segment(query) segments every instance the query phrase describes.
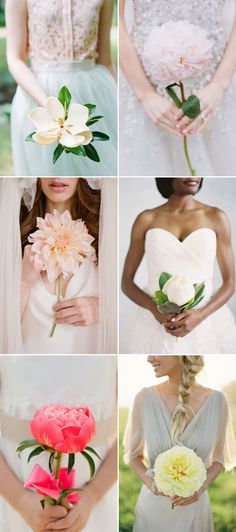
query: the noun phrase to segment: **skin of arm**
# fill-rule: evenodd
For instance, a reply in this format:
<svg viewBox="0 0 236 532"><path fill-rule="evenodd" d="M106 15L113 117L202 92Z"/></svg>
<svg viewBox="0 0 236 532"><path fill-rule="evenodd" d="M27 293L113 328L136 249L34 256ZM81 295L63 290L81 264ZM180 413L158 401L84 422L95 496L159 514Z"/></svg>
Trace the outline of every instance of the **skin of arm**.
<svg viewBox="0 0 236 532"><path fill-rule="evenodd" d="M41 106L45 106L47 100L47 96L28 66L26 64L28 35L27 26L27 4L26 0L6 0L6 16L7 38L7 58L9 70L16 82Z"/></svg>
<svg viewBox="0 0 236 532"><path fill-rule="evenodd" d="M99 470L93 478L83 489L80 502L74 505L72 510L70 510L65 518L56 520L52 523L48 524L45 530L50 532L54 530L65 530L68 532L78 532L84 528L94 507L102 498L117 480L117 443L115 442L109 451Z"/></svg>
<svg viewBox="0 0 236 532"><path fill-rule="evenodd" d="M25 489L5 461L0 452L0 494L23 518L30 527L36 532L40 532L44 530L49 522L62 518L67 515L68 511L65 507L45 505L45 509L43 511L40 501L43 497Z"/></svg>
<svg viewBox="0 0 236 532"><path fill-rule="evenodd" d="M182 136L182 133L176 129L176 121L177 107L173 102L159 95L146 76L130 37L126 27L125 16L125 0L120 0L119 6L120 18L120 64L121 68L136 96L136 97L143 107L146 113L153 122L169 130L174 134Z"/></svg>
<svg viewBox="0 0 236 532"><path fill-rule="evenodd" d="M98 56L96 60L97 64L105 66L110 72L116 80L116 71L114 65L112 64L111 49L110 36L111 32L112 20L114 8L114 0L104 0L101 10L100 15L98 35L98 43L97 48Z"/></svg>
<svg viewBox="0 0 236 532"><path fill-rule="evenodd" d="M150 228L152 220L152 215L150 211L145 211L139 215L135 221L132 229L130 246L128 252L125 262L122 278L122 290L128 297L138 305L150 311L158 322L167 325L169 320L174 316L171 314L162 314L158 311L157 307L152 298L136 285L134 281L135 274L140 264L144 254L144 249L145 235L148 229Z"/></svg>
<svg viewBox="0 0 236 532"><path fill-rule="evenodd" d="M214 209L215 228L217 236L217 258L221 273L223 282L222 286L218 289L209 302L202 309L194 309L190 311L186 311L170 320L175 322L176 330L168 330L168 323L166 327L167 332L168 332L174 336L184 336L210 315L226 303L234 293L235 287L235 275L234 260L231 242L231 230L229 222L224 212L219 209Z"/></svg>
<svg viewBox="0 0 236 532"><path fill-rule="evenodd" d="M236 46L236 13L235 15L234 22L226 49L223 58L215 72L210 82L204 87L200 89L197 93L201 103L201 111L208 120L202 121L200 114L196 119L192 120L183 115L182 111L178 111L177 116L177 128L185 134L200 133L205 127L208 121L220 103L223 97L225 92L228 88L236 69L236 56L235 52Z"/></svg>
<svg viewBox="0 0 236 532"><path fill-rule="evenodd" d="M23 318L24 313L28 303L30 293L32 289L36 283L40 275L41 270L41 266L37 265L33 260L34 255L31 250L31 245L25 246L23 258L22 263L22 267L21 290L21 318Z"/></svg>

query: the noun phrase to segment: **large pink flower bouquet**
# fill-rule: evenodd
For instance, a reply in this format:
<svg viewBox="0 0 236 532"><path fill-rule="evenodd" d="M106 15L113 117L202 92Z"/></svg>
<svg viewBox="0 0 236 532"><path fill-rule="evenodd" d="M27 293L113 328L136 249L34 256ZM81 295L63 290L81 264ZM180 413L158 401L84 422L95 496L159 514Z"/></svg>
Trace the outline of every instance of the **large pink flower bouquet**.
<svg viewBox="0 0 236 532"><path fill-rule="evenodd" d="M178 21L170 21L160 26L155 28L151 31L145 44L144 53L144 65L154 85L160 84L164 86L169 96L175 103L177 107L182 109L183 114L193 119L199 115L201 111L199 98L193 94L186 98L185 95L184 80L193 79L199 76L211 60L211 55L212 44L207 36L207 32L202 28L185 20ZM184 135L184 149L188 166L191 175L195 175L188 152L187 141L187 137ZM173 88L178 86L180 93L180 99Z"/></svg>
<svg viewBox="0 0 236 532"><path fill-rule="evenodd" d="M93 416L89 409L85 407L70 407L56 404L43 407L35 413L30 425L32 434L34 439L22 441L17 448L17 452L19 455L26 449L32 449L28 457L28 461L44 452L49 454L48 462L49 473L36 464L28 480L24 485L25 488L30 488L43 495L42 506L46 501L52 504L61 504L63 498L67 497L73 503L78 502L80 498L79 493L80 489L75 487L75 471L74 466L76 453L81 453L88 462L90 469L90 475L93 476L95 472L95 464L91 455L95 455L99 459L101 459L93 448L88 446L95 433L95 421ZM64 454L68 455L68 463L67 467L61 467L61 461Z"/></svg>
<svg viewBox="0 0 236 532"><path fill-rule="evenodd" d="M37 226L38 230L29 236L29 241L32 245L31 249L34 254L34 261L41 265L42 271L46 271L49 282L56 281L57 289L57 301L60 302L61 294L61 278L67 279L70 274L75 274L78 270L81 264L88 258L95 258L95 252L92 243L94 239L88 232L84 222L80 220L73 221L70 214L67 210L62 215L55 209L52 214L46 214L45 219L37 217ZM53 336L55 330L56 324L54 324L51 331L50 336Z"/></svg>

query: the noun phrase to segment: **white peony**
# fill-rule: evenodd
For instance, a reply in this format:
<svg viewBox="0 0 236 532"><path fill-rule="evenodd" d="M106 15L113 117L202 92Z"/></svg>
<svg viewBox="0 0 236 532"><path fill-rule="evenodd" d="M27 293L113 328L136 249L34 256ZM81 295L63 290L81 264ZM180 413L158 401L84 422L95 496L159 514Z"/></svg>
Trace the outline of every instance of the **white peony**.
<svg viewBox="0 0 236 532"><path fill-rule="evenodd" d="M193 299L195 295L195 290L192 282L189 278L185 276L175 275L168 280L163 287L162 291L168 298L169 302L174 303L179 306L185 305Z"/></svg>

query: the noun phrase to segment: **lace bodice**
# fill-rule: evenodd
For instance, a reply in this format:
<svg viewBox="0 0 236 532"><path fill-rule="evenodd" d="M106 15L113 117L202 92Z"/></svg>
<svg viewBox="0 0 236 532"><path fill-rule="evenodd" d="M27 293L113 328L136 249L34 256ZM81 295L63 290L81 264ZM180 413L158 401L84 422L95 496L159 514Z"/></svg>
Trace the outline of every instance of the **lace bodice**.
<svg viewBox="0 0 236 532"><path fill-rule="evenodd" d="M99 19L100 9L104 0L27 0L28 12L28 36L29 56L31 60L38 61L59 61L61 62L82 61L96 58L97 52L97 44Z"/></svg>
<svg viewBox="0 0 236 532"><path fill-rule="evenodd" d="M222 23L222 14L225 0L191 0L186 1L184 0L167 0L154 1L152 0L133 0L134 10L134 23L132 31L132 39L141 61L145 41L151 29L168 21L185 20L202 27L208 31L208 36L213 43L213 57L211 62L206 71L201 75L201 79L194 81L194 88L204 85L210 80L212 75L220 61L223 55L226 43L226 38Z"/></svg>

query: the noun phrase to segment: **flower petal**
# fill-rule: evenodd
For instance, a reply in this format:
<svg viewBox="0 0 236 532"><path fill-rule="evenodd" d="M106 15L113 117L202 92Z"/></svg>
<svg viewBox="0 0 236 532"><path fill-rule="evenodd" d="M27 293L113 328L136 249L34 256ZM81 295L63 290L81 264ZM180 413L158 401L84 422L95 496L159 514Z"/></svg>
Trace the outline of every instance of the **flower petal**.
<svg viewBox="0 0 236 532"><path fill-rule="evenodd" d="M69 109L67 120L66 119L65 125L68 126L73 127L73 134L76 134L85 129L86 123L88 119L89 113L89 111L87 107L80 104L72 104Z"/></svg>
<svg viewBox="0 0 236 532"><path fill-rule="evenodd" d="M63 131L59 142L64 146L69 148L70 147L76 147L81 145L85 145L90 143L92 139L92 134L89 130L87 131L82 131L81 134L75 135L73 135L64 130Z"/></svg>
<svg viewBox="0 0 236 532"><path fill-rule="evenodd" d="M46 131L56 126L52 119L48 114L45 108L43 107L37 107L33 109L32 109L28 115L28 117L36 127L37 129L41 130Z"/></svg>
<svg viewBox="0 0 236 532"><path fill-rule="evenodd" d="M55 97L49 97L47 101L46 107L46 111L49 117L50 116L53 120L64 119L65 117L65 110L63 106L59 100Z"/></svg>
<svg viewBox="0 0 236 532"><path fill-rule="evenodd" d="M58 138L58 134L52 134L44 132L36 132L32 137L35 142L43 145L50 144L54 143L57 139Z"/></svg>

